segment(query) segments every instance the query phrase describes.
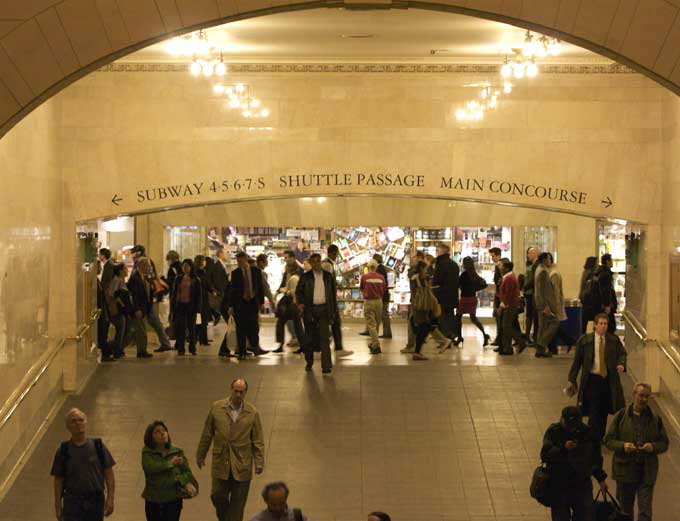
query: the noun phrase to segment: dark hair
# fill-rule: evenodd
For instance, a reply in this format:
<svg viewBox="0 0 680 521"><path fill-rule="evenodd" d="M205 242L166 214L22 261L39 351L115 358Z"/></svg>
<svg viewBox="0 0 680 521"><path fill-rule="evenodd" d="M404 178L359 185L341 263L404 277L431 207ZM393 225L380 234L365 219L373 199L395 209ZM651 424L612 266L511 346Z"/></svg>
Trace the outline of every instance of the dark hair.
<svg viewBox="0 0 680 521"><path fill-rule="evenodd" d="M424 261L418 261L415 266L416 273L419 274L423 269L427 269L427 263Z"/></svg>
<svg viewBox="0 0 680 521"><path fill-rule="evenodd" d="M375 511L370 513L369 512L368 517L373 516L377 517L380 521L391 521L391 517L387 514L383 512Z"/></svg>
<svg viewBox="0 0 680 521"><path fill-rule="evenodd" d="M600 319L604 320L608 322L609 320L609 315L606 313L603 312L601 313L596 314L593 320L594 325L598 324L597 323Z"/></svg>
<svg viewBox="0 0 680 521"><path fill-rule="evenodd" d="M383 262L383 256L377 253L375 254L374 254L372 258L376 261L379 263L377 264L382 264Z"/></svg>
<svg viewBox="0 0 680 521"><path fill-rule="evenodd" d="M444 250L445 253L449 253L450 251L450 246L446 244L442 243L441 243L437 245L437 248L440 249Z"/></svg>
<svg viewBox="0 0 680 521"><path fill-rule="evenodd" d="M196 255L194 259L194 265L196 268L197 269L201 269L200 266L206 261L206 257L202 255Z"/></svg>
<svg viewBox="0 0 680 521"><path fill-rule="evenodd" d="M285 496L287 500L289 493L289 488L283 481L278 481L269 483L264 487L262 492L262 496L265 502L268 500L269 493L274 490L283 489L285 492Z"/></svg>
<svg viewBox="0 0 680 521"><path fill-rule="evenodd" d="M612 257L611 254L607 253L606 253L601 256L601 264L604 265L609 261L613 258Z"/></svg>
<svg viewBox="0 0 680 521"><path fill-rule="evenodd" d="M463 269L471 275L477 274L476 273L474 261L471 256L467 256L463 258Z"/></svg>
<svg viewBox="0 0 680 521"><path fill-rule="evenodd" d="M237 378L231 381L230 388L233 388L234 384L238 381L242 381L245 383L246 391L248 390L248 383L246 379L244 378Z"/></svg>
<svg viewBox="0 0 680 521"><path fill-rule="evenodd" d="M256 257L256 260L258 263L267 261L268 260L268 256L266 254L262 253Z"/></svg>
<svg viewBox="0 0 680 521"><path fill-rule="evenodd" d="M566 420L575 419L582 420L582 414L579 408L575 406L571 405L563 408L561 414L561 418Z"/></svg>
<svg viewBox="0 0 680 521"><path fill-rule="evenodd" d="M508 259L507 258L504 258L500 260L507 273L512 271L514 267L514 263Z"/></svg>
<svg viewBox="0 0 680 521"><path fill-rule="evenodd" d="M178 262L180 258L179 254L174 250L169 250L166 255L166 260L170 261L171 263Z"/></svg>
<svg viewBox="0 0 680 521"><path fill-rule="evenodd" d="M151 449L155 449L155 445L153 441L153 433L156 427L161 426L168 432L168 441L165 446L166 449L170 448L171 442L168 428L164 422L159 420L155 420L155 421L148 425L145 431L144 436L144 442L145 446Z"/></svg>
<svg viewBox="0 0 680 521"><path fill-rule="evenodd" d="M110 259L111 255L111 251L109 249L105 248L101 248L99 251L99 254L103 256L107 259Z"/></svg>
<svg viewBox="0 0 680 521"><path fill-rule="evenodd" d="M335 253L339 253L339 247L335 244L330 244L327 248L327 254Z"/></svg>
<svg viewBox="0 0 680 521"><path fill-rule="evenodd" d="M585 269L594 269L597 265L597 258L593 256L590 256L586 258L585 263L583 267Z"/></svg>
<svg viewBox="0 0 680 521"><path fill-rule="evenodd" d="M500 256L502 252L500 248L496 247L494 247L489 249L489 253L494 255L498 255Z"/></svg>
<svg viewBox="0 0 680 521"><path fill-rule="evenodd" d="M123 263L118 263L113 266L113 275L115 276L119 276L122 272L125 267L125 264Z"/></svg>
<svg viewBox="0 0 680 521"><path fill-rule="evenodd" d="M419 250L418 249L415 253L415 257L418 258L424 258L425 255L423 251Z"/></svg>
<svg viewBox="0 0 680 521"><path fill-rule="evenodd" d="M247 258L248 256L245 252L241 251L237 253L235 257L238 259L241 258Z"/></svg>
<svg viewBox="0 0 680 521"><path fill-rule="evenodd" d="M194 261L193 263L192 259L186 258L181 262L182 268L186 264L190 266L190 277L194 277L195 276L194 267Z"/></svg>
<svg viewBox="0 0 680 521"><path fill-rule="evenodd" d="M310 264L313 259L318 258L319 260L321 259L321 255L318 253L312 253L314 254L310 255L308 261L309 259Z"/></svg>
<svg viewBox="0 0 680 521"><path fill-rule="evenodd" d="M295 257L295 254L293 250L288 249L283 252L284 256L291 257Z"/></svg>
<svg viewBox="0 0 680 521"><path fill-rule="evenodd" d="M538 262L542 264L545 260L549 258L552 259L552 255L548 252L543 252L539 254L538 259L537 257Z"/></svg>

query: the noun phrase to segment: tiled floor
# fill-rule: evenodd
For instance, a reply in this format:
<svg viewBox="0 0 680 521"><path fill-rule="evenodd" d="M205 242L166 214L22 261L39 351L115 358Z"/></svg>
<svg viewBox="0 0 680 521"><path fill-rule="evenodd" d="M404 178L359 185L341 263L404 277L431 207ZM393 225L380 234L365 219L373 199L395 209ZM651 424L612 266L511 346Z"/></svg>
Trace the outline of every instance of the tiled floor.
<svg viewBox="0 0 680 521"><path fill-rule="evenodd" d="M546 426L557 419L561 407L569 402L561 393L571 359L565 355L553 360L536 360L530 350L517 357L501 357L482 349L476 331L467 325L465 347L417 364L398 352L404 344L404 326L395 326L396 338L384 342L384 355L370 357L357 325L345 326L346 345L357 353L337 363L332 377L321 377L319 365L311 375L303 372L304 361L294 354L272 355L242 363L216 359L216 347L203 348L198 356L177 359L173 352L142 361L132 358L100 367L83 394L70 399L63 409L77 405L89 414L91 435L102 436L116 458L117 498L113 520L144 520L140 458L143 429L157 417L167 422L174 442L193 456L209 403L226 395L229 382L239 375L249 379L249 398L260 409L266 431L267 457L265 473L253 481L247 509L247 520L261 507L260 489L267 481L285 479L291 488L290 505L302 507L312 521L364 521L369 510L389 511L395 521L482 521L547 520L549 514L529 497L528 488ZM53 424L0 508L2 521L43 521L54 517L49 467L58 442L68 436L60 419ZM677 521L680 510L679 449L675 435L671 451L663 456L655 500L655 521ZM184 521L204 521L215 519L209 498L209 470L195 472L202 486L200 497L185 503ZM262 346L273 346L273 327L264 325Z"/></svg>

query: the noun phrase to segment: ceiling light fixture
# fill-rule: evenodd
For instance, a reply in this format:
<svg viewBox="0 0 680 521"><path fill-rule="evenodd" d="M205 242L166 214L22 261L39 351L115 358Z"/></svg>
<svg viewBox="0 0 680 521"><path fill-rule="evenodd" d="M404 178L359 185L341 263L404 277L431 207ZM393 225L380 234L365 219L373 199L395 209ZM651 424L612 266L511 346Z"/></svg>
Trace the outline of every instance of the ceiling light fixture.
<svg viewBox="0 0 680 521"><path fill-rule="evenodd" d="M556 56L560 54L561 50L561 44L559 40L543 35L536 35L527 30L525 36L525 40L520 46L511 48L510 52L506 52L503 63L500 68L500 73L503 78L508 78L513 77L518 80L527 77L532 78L537 76L539 72L539 68L536 61L549 55Z"/></svg>
<svg viewBox="0 0 680 521"><path fill-rule="evenodd" d="M204 77L219 76L224 76L227 72L227 67L223 60L222 52L218 49L217 45L210 41L205 30L201 30L184 36L173 38L167 42L166 49L172 56L180 56L191 57L191 62L189 65L189 72L194 76L198 76L203 75Z"/></svg>

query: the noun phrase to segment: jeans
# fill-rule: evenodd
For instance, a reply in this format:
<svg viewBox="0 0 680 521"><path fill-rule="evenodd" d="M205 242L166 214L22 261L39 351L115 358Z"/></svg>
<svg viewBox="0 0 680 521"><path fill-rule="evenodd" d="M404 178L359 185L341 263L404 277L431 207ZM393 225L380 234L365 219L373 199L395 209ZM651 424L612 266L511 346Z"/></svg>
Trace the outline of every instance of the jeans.
<svg viewBox="0 0 680 521"><path fill-rule="evenodd" d="M63 498L62 521L103 521L104 517L104 494L100 493L90 497L77 497L66 495Z"/></svg>
<svg viewBox="0 0 680 521"><path fill-rule="evenodd" d="M332 370L332 359L330 349L330 323L331 317L329 316L328 307L325 305L315 305L305 308L304 313L305 335L305 358L308 366L312 367L314 359L314 346L320 347L321 353L321 364L323 370Z"/></svg>
<svg viewBox="0 0 680 521"><path fill-rule="evenodd" d="M380 343L378 335L378 331L382 317L383 309L383 303L381 299L366 299L364 302L364 316L366 323L367 330L369 334L368 345L369 349L380 349Z"/></svg>
<svg viewBox="0 0 680 521"><path fill-rule="evenodd" d="M426 340L431 328L431 323L426 320L419 324L415 323L415 317L411 317L409 320L409 328L413 330L415 334L415 353L421 353L422 347Z"/></svg>
<svg viewBox="0 0 680 521"><path fill-rule="evenodd" d="M188 334L189 352L196 353L196 313L193 311L190 303L181 303L177 303L173 315L173 320L176 340L175 347L178 353L185 353L185 340Z"/></svg>
<svg viewBox="0 0 680 521"><path fill-rule="evenodd" d="M159 347L164 348L171 349L170 341L166 333L162 323L158 314L158 304L154 303L151 307L151 310L146 318L148 323L156 333L161 346Z"/></svg>
<svg viewBox="0 0 680 521"><path fill-rule="evenodd" d="M183 505L183 502L180 498L179 500L170 502L160 503L145 501L145 510L147 521L179 521Z"/></svg>
<svg viewBox="0 0 680 521"><path fill-rule="evenodd" d="M616 491L616 495L622 510L633 518L635 498L637 494L638 510L638 521L652 521L652 515L653 491L654 484L645 483L643 479L643 469L639 474L639 480L634 483L627 483L617 482Z"/></svg>
<svg viewBox="0 0 680 521"><path fill-rule="evenodd" d="M229 479L225 480L214 478L212 480L211 500L215 508L218 521L242 521L249 491L250 481L236 481L230 473Z"/></svg>
<svg viewBox="0 0 680 521"><path fill-rule="evenodd" d="M559 487L555 499L551 508L551 515L552 521L593 521L593 506L592 485L589 480L587 483L581 486Z"/></svg>
<svg viewBox="0 0 680 521"><path fill-rule="evenodd" d="M112 348L114 356L120 356L124 353L123 345L126 329L126 318L123 313L119 313L119 314L111 318L111 322L115 328L115 335Z"/></svg>

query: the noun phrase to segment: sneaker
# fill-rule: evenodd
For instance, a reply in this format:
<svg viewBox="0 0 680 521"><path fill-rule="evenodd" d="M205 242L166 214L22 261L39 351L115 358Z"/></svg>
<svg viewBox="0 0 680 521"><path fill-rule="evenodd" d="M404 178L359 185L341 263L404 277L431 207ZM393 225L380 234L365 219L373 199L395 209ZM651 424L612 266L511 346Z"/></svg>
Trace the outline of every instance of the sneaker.
<svg viewBox="0 0 680 521"><path fill-rule="evenodd" d="M429 359L425 356L419 353L413 353L412 358L412 360L417 361L424 361Z"/></svg>
<svg viewBox="0 0 680 521"><path fill-rule="evenodd" d="M298 341L294 339L291 339L286 345L289 347L298 347L299 345Z"/></svg>
<svg viewBox="0 0 680 521"><path fill-rule="evenodd" d="M399 351L403 354L408 354L416 352L415 351L415 347L411 346L407 346Z"/></svg>

